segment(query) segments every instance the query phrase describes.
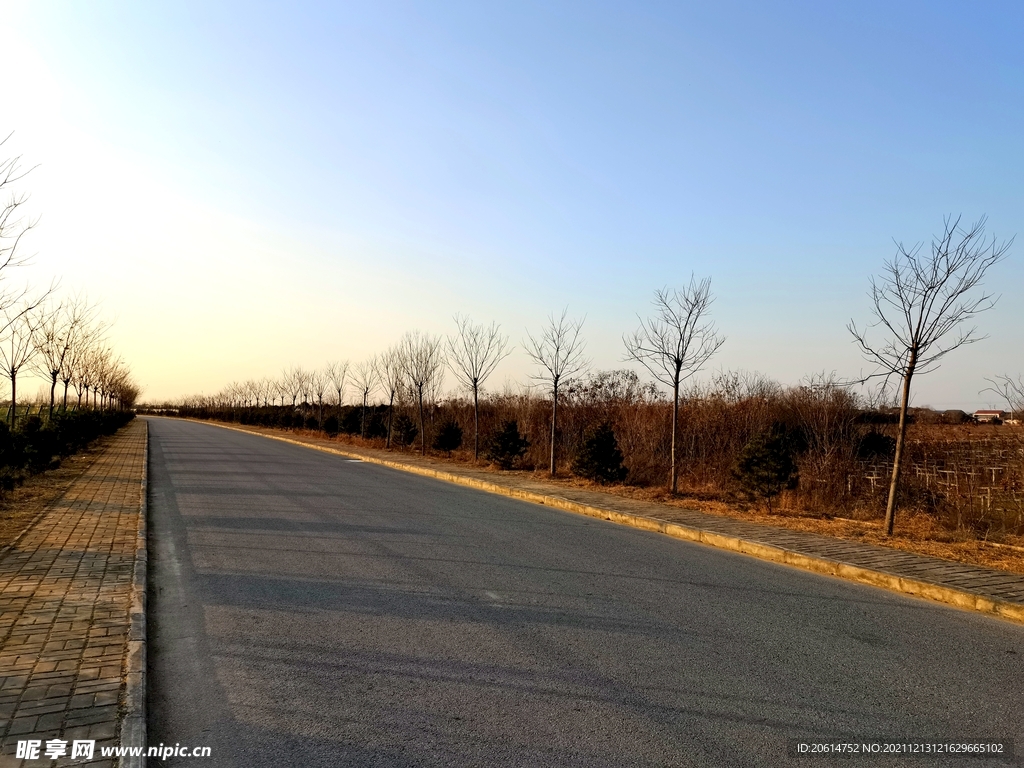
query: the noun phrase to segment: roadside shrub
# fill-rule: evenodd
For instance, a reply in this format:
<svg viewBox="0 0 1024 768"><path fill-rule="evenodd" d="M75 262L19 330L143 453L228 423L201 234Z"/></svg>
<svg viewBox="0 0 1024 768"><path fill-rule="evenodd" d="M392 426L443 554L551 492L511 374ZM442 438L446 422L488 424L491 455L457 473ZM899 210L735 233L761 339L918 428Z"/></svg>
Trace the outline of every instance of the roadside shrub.
<svg viewBox="0 0 1024 768"><path fill-rule="evenodd" d="M366 429L366 437L372 439L377 438L382 439L386 438L387 432L386 407L382 406L378 406L373 408L371 412L367 414Z"/></svg>
<svg viewBox="0 0 1024 768"><path fill-rule="evenodd" d="M460 425L454 419L448 419L441 424L433 443L433 448L449 454L453 451L461 447L463 440L463 431Z"/></svg>
<svg viewBox="0 0 1024 768"><path fill-rule="evenodd" d="M871 431L864 435L859 442L857 449L857 457L863 460L868 460L878 458L890 458L895 455L896 440L895 438L875 431Z"/></svg>
<svg viewBox="0 0 1024 768"><path fill-rule="evenodd" d="M24 463L32 473L37 473L51 467L53 457L58 451L55 429L44 428L42 420L39 416L32 416L25 420L20 430L22 441Z"/></svg>
<svg viewBox="0 0 1024 768"><path fill-rule="evenodd" d="M623 456L611 426L608 422L603 422L587 431L581 448L573 460L572 467L573 474L604 484L622 482L629 472L623 464Z"/></svg>
<svg viewBox="0 0 1024 768"><path fill-rule="evenodd" d="M339 431L339 422L337 416L331 415L324 420L323 429L328 436L333 437L337 435Z"/></svg>
<svg viewBox="0 0 1024 768"><path fill-rule="evenodd" d="M393 432L392 436L395 443L403 450L413 442L418 434L418 428L407 415L401 414L395 420L393 426Z"/></svg>
<svg viewBox="0 0 1024 768"><path fill-rule="evenodd" d="M486 454L486 458L506 470L512 469L529 448L530 444L526 437L520 434L517 421L513 420L504 421L502 428L493 436Z"/></svg>
<svg viewBox="0 0 1024 768"><path fill-rule="evenodd" d="M351 406L346 408L342 416L340 424L341 431L350 435L357 435L361 434L362 428L362 411L361 407L355 406Z"/></svg>
<svg viewBox="0 0 1024 768"><path fill-rule="evenodd" d="M112 434L134 418L134 413L125 411L84 411L71 413L57 413L48 424L36 415L24 420L16 431L12 432L5 422L0 422L0 491L9 491L22 482L26 474L34 474L59 466L61 459L79 451L100 436Z"/></svg>
<svg viewBox="0 0 1024 768"><path fill-rule="evenodd" d="M733 475L747 493L756 498L765 499L770 514L772 501L782 490L795 488L799 479L796 460L796 443L791 434L782 425L774 424L769 430L754 436L740 452L733 470Z"/></svg>
<svg viewBox="0 0 1024 768"><path fill-rule="evenodd" d="M318 431L320 427L319 423L317 419L314 415L311 415L306 418L304 423L305 429L313 431Z"/></svg>

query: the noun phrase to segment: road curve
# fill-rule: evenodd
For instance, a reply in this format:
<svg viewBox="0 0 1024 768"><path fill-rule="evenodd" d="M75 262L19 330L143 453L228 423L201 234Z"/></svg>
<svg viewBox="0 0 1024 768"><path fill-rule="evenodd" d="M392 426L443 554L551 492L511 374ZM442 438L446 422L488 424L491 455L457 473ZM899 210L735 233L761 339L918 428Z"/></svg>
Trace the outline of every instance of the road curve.
<svg viewBox="0 0 1024 768"><path fill-rule="evenodd" d="M907 764L905 760L789 760L786 739L953 738L1015 739L1024 751L1024 627L958 610L295 446L195 422L150 420L149 745L211 746L213 756L201 761L171 758L159 764L217 766L735 766ZM932 758L912 765L992 765L1006 762Z"/></svg>

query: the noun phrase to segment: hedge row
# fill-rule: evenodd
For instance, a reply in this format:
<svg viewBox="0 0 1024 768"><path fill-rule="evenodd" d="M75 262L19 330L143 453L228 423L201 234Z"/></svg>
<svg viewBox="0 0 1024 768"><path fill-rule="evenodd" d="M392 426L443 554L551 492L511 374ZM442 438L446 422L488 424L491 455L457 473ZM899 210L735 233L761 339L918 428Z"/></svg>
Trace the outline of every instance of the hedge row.
<svg viewBox="0 0 1024 768"><path fill-rule="evenodd" d="M112 434L135 418L135 414L129 411L110 411L87 410L68 413L56 414L48 423L36 415L24 419L13 432L5 422L0 422L0 490L10 490L23 481L26 476L59 466L62 459L79 452L100 436Z"/></svg>

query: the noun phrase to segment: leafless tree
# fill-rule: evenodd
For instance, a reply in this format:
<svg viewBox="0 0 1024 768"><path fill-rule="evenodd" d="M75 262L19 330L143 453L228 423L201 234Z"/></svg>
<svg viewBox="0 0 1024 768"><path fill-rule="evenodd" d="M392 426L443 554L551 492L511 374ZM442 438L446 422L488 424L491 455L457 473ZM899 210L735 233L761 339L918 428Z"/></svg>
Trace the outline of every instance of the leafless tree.
<svg viewBox="0 0 1024 768"><path fill-rule="evenodd" d="M312 373L300 367L294 369L295 385L299 394L301 412L304 420L306 417L307 412L311 399L311 395Z"/></svg>
<svg viewBox="0 0 1024 768"><path fill-rule="evenodd" d="M552 404L550 448L550 475L556 475L556 444L559 386L564 379L579 373L588 367L590 361L583 356L585 344L579 335L585 319L568 320L566 308L558 319L550 314L548 324L537 339L528 332L524 345L527 355L542 369L541 373L533 377L551 388Z"/></svg>
<svg viewBox="0 0 1024 768"><path fill-rule="evenodd" d="M678 491L678 472L677 451L680 384L698 372L725 341L716 331L708 316L713 299L710 290L710 278L697 281L692 275L689 284L680 290L659 289L654 292L655 317L645 320L640 318L640 326L632 335L624 336L627 358L639 362L659 381L672 389L673 401L671 432L670 487L673 494Z"/></svg>
<svg viewBox="0 0 1024 768"><path fill-rule="evenodd" d="M430 390L438 385L443 374L445 363L442 338L428 333L414 331L407 333L400 344L401 360L406 379L417 399L420 427L421 454L425 456L425 432L424 399L429 397Z"/></svg>
<svg viewBox="0 0 1024 768"><path fill-rule="evenodd" d="M257 405L259 405L259 400L262 400L263 407L268 407L273 396L274 390L273 382L263 376L257 383Z"/></svg>
<svg viewBox="0 0 1024 768"><path fill-rule="evenodd" d="M331 385L331 381L328 371L324 370L318 370L311 373L310 384L311 391L317 402L319 415L318 422L319 426L323 424L323 417L324 397Z"/></svg>
<svg viewBox="0 0 1024 768"><path fill-rule="evenodd" d="M91 371L93 346L91 344L82 349L80 354L76 357L72 371L72 383L75 389L77 397L76 410L80 410L82 405L83 394L86 398L86 407L88 407L88 387L92 377Z"/></svg>
<svg viewBox="0 0 1024 768"><path fill-rule="evenodd" d="M303 374L302 369L293 366L282 373L281 383L283 386L283 394L291 397L292 410L296 407L303 388Z"/></svg>
<svg viewBox="0 0 1024 768"><path fill-rule="evenodd" d="M37 367L50 381L49 419L52 419L55 405L55 390L59 378L66 376L65 382L64 405L66 409L67 382L71 379L69 372L76 348L87 334L88 326L95 312L95 308L91 306L81 297L75 297L56 307L50 307L43 310L35 341L38 352Z"/></svg>
<svg viewBox="0 0 1024 768"><path fill-rule="evenodd" d="M102 334L102 330L93 324L87 324L82 326L76 335L61 367L59 376L63 386L62 411L67 412L67 399L69 386L77 377L81 366L81 362L87 353L93 340Z"/></svg>
<svg viewBox="0 0 1024 768"><path fill-rule="evenodd" d="M11 382L11 406L9 419L11 430L16 427L17 399L17 377L24 367L32 361L38 351L33 343L39 322L36 304L20 304L6 307L0 311L0 363L3 367L3 373Z"/></svg>
<svg viewBox="0 0 1024 768"><path fill-rule="evenodd" d="M273 381L272 384L276 397L280 397L282 409L287 403L287 399L291 392L291 380L287 371L283 371L280 377Z"/></svg>
<svg viewBox="0 0 1024 768"><path fill-rule="evenodd" d="M877 372L870 376L897 377L902 383L898 432L885 517L886 533L892 536L901 473L912 378L935 370L944 355L962 346L980 340L976 327L964 328L965 324L995 304L993 294L976 292L987 270L1004 258L1013 240L998 243L995 237L985 241L985 216L968 228L960 227L960 218L946 217L942 235L933 238L929 252L922 253L922 243L908 248L898 241L896 255L884 265L882 277L871 277L870 295L874 320L866 328L858 328L851 319L848 328L866 359L877 365ZM867 335L870 328L880 328L882 341L870 341Z"/></svg>
<svg viewBox="0 0 1024 768"><path fill-rule="evenodd" d="M401 389L404 379L403 359L400 347L394 345L376 358L377 372L377 378L388 401L388 416L386 432L386 448L390 450L392 431L394 406L396 397Z"/></svg>
<svg viewBox="0 0 1024 768"><path fill-rule="evenodd" d="M336 393L336 399L335 406L340 409L343 404L344 393L346 386L346 380L350 367L349 360L330 362L326 369L327 375L333 388Z"/></svg>
<svg viewBox="0 0 1024 768"><path fill-rule="evenodd" d="M5 195L7 200L0 202L0 273L10 267L24 265L28 259L22 256L19 249L23 238L35 225L35 221L26 219L24 213L24 207L28 200L27 193L16 191L17 183L33 169L24 170L21 166L21 155L0 160L0 194ZM0 142L0 148L10 139L10 134Z"/></svg>
<svg viewBox="0 0 1024 768"><path fill-rule="evenodd" d="M374 357L358 364L355 368L353 377L355 385L360 393L362 402L360 424L360 436L365 438L366 428L366 422L365 415L369 397L377 385L377 371Z"/></svg>
<svg viewBox="0 0 1024 768"><path fill-rule="evenodd" d="M1024 412L1024 377L1019 375L1015 378L1005 374L987 380L992 386L981 391L992 392L1000 396L1007 404L1011 419L1019 419Z"/></svg>
<svg viewBox="0 0 1024 768"><path fill-rule="evenodd" d="M472 324L469 318L456 315L454 319L457 329L457 335L447 337L448 365L460 383L472 392L474 404L474 459L479 461L479 391L483 383L493 372L498 363L511 353L507 336L500 334L500 328L495 322L488 326Z"/></svg>

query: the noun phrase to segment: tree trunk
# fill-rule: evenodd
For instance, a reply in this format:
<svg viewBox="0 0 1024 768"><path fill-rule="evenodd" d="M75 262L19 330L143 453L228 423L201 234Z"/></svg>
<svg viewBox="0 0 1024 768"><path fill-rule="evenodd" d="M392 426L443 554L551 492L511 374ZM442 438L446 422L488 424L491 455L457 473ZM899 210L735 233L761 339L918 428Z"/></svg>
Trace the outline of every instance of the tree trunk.
<svg viewBox="0 0 1024 768"><path fill-rule="evenodd" d="M907 423L907 414L909 402L910 386L916 365L917 352L912 350L904 377L903 384L900 411L899 424L885 518L885 528L887 536L892 536L893 532L898 490L901 471Z"/></svg>
<svg viewBox="0 0 1024 768"><path fill-rule="evenodd" d="M418 403L420 426L421 448L421 455L425 456L425 428L423 404L423 397L422 386L418 390Z"/></svg>
<svg viewBox="0 0 1024 768"><path fill-rule="evenodd" d="M386 449L390 450L391 446L393 415L393 410L394 392L392 392L389 399L386 444Z"/></svg>
<svg viewBox="0 0 1024 768"><path fill-rule="evenodd" d="M673 384L673 404L671 434L671 455L670 484L671 492L674 496L678 490L677 444L678 434L679 388L679 373L677 372Z"/></svg>
<svg viewBox="0 0 1024 768"><path fill-rule="evenodd" d="M478 389L478 383L474 381L473 393L474 395L474 461L479 461L479 412Z"/></svg>
<svg viewBox="0 0 1024 768"><path fill-rule="evenodd" d="M12 395L11 400L11 409L10 420L11 430L13 431L16 425L16 372L12 370L10 378L11 378Z"/></svg>
<svg viewBox="0 0 1024 768"><path fill-rule="evenodd" d="M62 411L66 413L67 409L67 399L69 384L69 380L64 380L63 383L64 387L63 394L63 400Z"/></svg>
<svg viewBox="0 0 1024 768"><path fill-rule="evenodd" d="M365 415L367 399L367 394L365 390L364 392L361 410L361 425L360 434L361 438L365 438Z"/></svg>
<svg viewBox="0 0 1024 768"><path fill-rule="evenodd" d="M53 372L50 391L49 413L48 420L52 421L53 414L55 403L55 389L57 382L57 377L59 372Z"/></svg>
<svg viewBox="0 0 1024 768"><path fill-rule="evenodd" d="M553 384L553 405L551 427L550 458L550 474L553 478L556 473L556 437L557 415L557 408L558 386L556 380Z"/></svg>

